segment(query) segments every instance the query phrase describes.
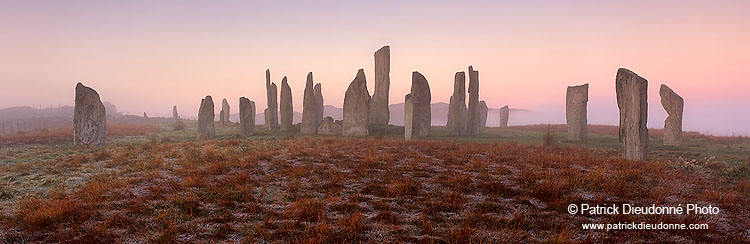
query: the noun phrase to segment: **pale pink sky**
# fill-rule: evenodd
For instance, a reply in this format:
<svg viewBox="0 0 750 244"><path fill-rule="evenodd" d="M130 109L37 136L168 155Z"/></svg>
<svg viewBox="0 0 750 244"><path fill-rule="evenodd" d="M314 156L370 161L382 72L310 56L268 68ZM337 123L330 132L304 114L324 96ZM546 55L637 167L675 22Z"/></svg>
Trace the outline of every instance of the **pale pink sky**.
<svg viewBox="0 0 750 244"><path fill-rule="evenodd" d="M497 1L267 1L2 1L0 11L0 107L25 106L73 105L73 87L78 80L97 90L104 101L110 101L126 113L169 116L173 104L187 117L195 116L201 98L209 93L217 101L227 97L235 112L240 95L255 101L259 112L265 108L264 71L270 67L273 81L278 83L285 74L292 88L295 110L301 111L305 76L313 70L316 82L322 82L324 102L341 108L345 89L360 67L366 69L369 91L373 91L373 53L383 45L391 45L391 103L401 103L410 86L411 71L420 71L430 82L434 102L447 102L452 92L454 72L465 70L470 63L480 72L480 96L491 107L509 106L539 111L551 122L564 122L565 86L590 82L589 119L591 123L616 124L618 120L614 89L616 68L627 67L649 80L649 127L660 128L666 115L659 102L658 87L665 82L685 99L685 129L725 134L736 133L750 134L750 81L750 1L526 1L522 3Z"/></svg>

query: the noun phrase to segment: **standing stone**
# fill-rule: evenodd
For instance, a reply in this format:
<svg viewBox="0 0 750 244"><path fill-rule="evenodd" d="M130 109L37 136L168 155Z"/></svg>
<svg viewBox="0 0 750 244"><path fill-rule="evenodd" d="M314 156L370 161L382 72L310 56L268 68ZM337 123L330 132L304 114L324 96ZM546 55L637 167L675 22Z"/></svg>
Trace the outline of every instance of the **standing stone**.
<svg viewBox="0 0 750 244"><path fill-rule="evenodd" d="M221 127L225 126L225 119L224 121L225 116L224 113L226 113L222 110L219 115L220 123L223 126Z"/></svg>
<svg viewBox="0 0 750 244"><path fill-rule="evenodd" d="M466 115L467 112L466 103L465 73L463 71L459 72L456 72L454 80L454 89L453 94L450 98L450 100L447 126L451 129L451 135L458 136L462 136L466 135L467 126Z"/></svg>
<svg viewBox="0 0 750 244"><path fill-rule="evenodd" d="M390 46L383 46L382 48L375 52L374 56L375 62L375 88L370 105L370 111L369 118L371 124L383 125L387 125L389 121L389 106L390 68Z"/></svg>
<svg viewBox="0 0 750 244"><path fill-rule="evenodd" d="M266 127L270 130L274 130L278 128L278 114L277 91L277 87L275 83L270 82L270 71L268 68L266 71L266 79L267 101L267 107L264 111L265 123Z"/></svg>
<svg viewBox="0 0 750 244"><path fill-rule="evenodd" d="M418 72L412 72L412 80L411 93L405 96L405 139L408 140L420 138L429 136L431 131L431 92L428 82L424 76Z"/></svg>
<svg viewBox="0 0 750 244"><path fill-rule="evenodd" d="M488 116L489 109L487 106L485 101L483 100L479 102L480 114L480 128L486 128L487 114Z"/></svg>
<svg viewBox="0 0 750 244"><path fill-rule="evenodd" d="M578 86L568 86L566 94L566 119L568 131L568 141L587 141L587 107L589 83Z"/></svg>
<svg viewBox="0 0 750 244"><path fill-rule="evenodd" d="M479 95L479 75L478 71L475 71L472 66L469 66L469 81L468 94L469 92L468 111L467 134L471 136L475 136L479 134L480 122Z"/></svg>
<svg viewBox="0 0 750 244"><path fill-rule="evenodd" d="M75 103L73 123L73 136L74 144L87 147L92 146L104 146L106 141L107 131L106 114L106 110L104 105L101 101L98 93L91 88L85 86L79 82L75 88Z"/></svg>
<svg viewBox="0 0 750 244"><path fill-rule="evenodd" d="M286 75L282 80L281 85L280 98L279 102L280 108L279 108L281 123L280 127L282 131L286 131L291 130L292 126L293 118L293 103L291 89L287 81Z"/></svg>
<svg viewBox="0 0 750 244"><path fill-rule="evenodd" d="M307 78L303 96L303 112L300 130L301 133L309 135L316 134L318 126L317 123L317 108L318 110L315 94L313 83L313 73L309 71Z"/></svg>
<svg viewBox="0 0 750 244"><path fill-rule="evenodd" d="M240 123L241 133L245 135L252 135L254 130L256 109L255 108L255 102L250 100L245 97L239 97L239 109Z"/></svg>
<svg viewBox="0 0 750 244"><path fill-rule="evenodd" d="M632 160L646 160L647 156L648 144L647 115L648 111L647 96L648 81L630 70L623 68L619 68L616 77L616 86L617 102L620 114L619 138L623 145L623 157Z"/></svg>
<svg viewBox="0 0 750 244"><path fill-rule="evenodd" d="M684 106L684 101L682 97L677 94L670 88L662 83L660 90L661 103L668 115L665 121L664 128L664 145L672 145L674 146L681 145L682 123L682 118Z"/></svg>
<svg viewBox="0 0 750 244"><path fill-rule="evenodd" d="M509 108L506 104L506 106L502 107L499 112L499 118L500 124L499 122L499 127L504 128L508 126L509 116Z"/></svg>
<svg viewBox="0 0 750 244"><path fill-rule="evenodd" d="M198 114L198 122L199 132L198 139L212 139L215 135L215 130L214 119L215 115L214 108L214 104L210 95L202 99L199 109Z"/></svg>
<svg viewBox="0 0 750 244"><path fill-rule="evenodd" d="M180 118L178 113L177 108L176 106L173 106L173 119L175 124L179 123L180 122Z"/></svg>
<svg viewBox="0 0 750 244"><path fill-rule="evenodd" d="M327 115L322 121L320 125L317 130L319 135L338 135L342 134L342 126L339 124L335 123L332 117L328 116Z"/></svg>
<svg viewBox="0 0 750 244"><path fill-rule="evenodd" d="M222 120L223 122L222 125L224 125L223 123L230 123L231 122L229 118L230 118L231 111L230 113L230 107L226 99L223 99L222 102L222 109L223 115Z"/></svg>
<svg viewBox="0 0 750 244"><path fill-rule="evenodd" d="M149 118L146 112L143 113L143 118Z"/></svg>
<svg viewBox="0 0 750 244"><path fill-rule="evenodd" d="M369 134L368 130L369 104L371 98L367 89L366 79L365 74L363 69L359 69L355 78L350 84L347 89L345 95L343 107L343 136L366 136Z"/></svg>
<svg viewBox="0 0 750 244"><path fill-rule="evenodd" d="M182 130L183 130L185 126L184 123L179 116L178 112L177 111L177 107L175 106L173 106L173 117L174 123L173 128L175 131Z"/></svg>
<svg viewBox="0 0 750 244"><path fill-rule="evenodd" d="M324 102L322 94L321 85L321 83L317 83L314 87L314 92L316 111L315 117L316 119L316 125L319 126L321 122L322 124L324 113Z"/></svg>

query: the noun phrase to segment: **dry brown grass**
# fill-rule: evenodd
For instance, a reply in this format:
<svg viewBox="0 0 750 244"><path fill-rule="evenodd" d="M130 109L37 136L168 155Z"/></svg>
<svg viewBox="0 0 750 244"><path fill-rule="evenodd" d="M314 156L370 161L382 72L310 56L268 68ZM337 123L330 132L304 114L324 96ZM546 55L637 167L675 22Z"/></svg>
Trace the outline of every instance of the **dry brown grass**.
<svg viewBox="0 0 750 244"><path fill-rule="evenodd" d="M90 178L82 185L63 189L50 197L25 197L0 217L0 236L8 241L55 242L142 242L163 243L186 242L281 242L286 243L429 242L450 243L546 242L553 243L597 242L741 242L747 240L743 234L750 225L750 178L728 179L709 170L665 162L635 162L620 159L616 150L505 144L375 140L369 139L306 138L260 140L252 139L172 143L153 140L139 144L110 147L60 159L73 167L86 167L97 162L113 169ZM704 231L583 231L579 225L592 222L603 223L634 221L654 222L654 216L596 216L567 214L566 207L572 203L608 204L625 202L639 205L662 204L670 205L701 202L721 207L721 216L669 217L662 220L673 223L710 223L712 228Z"/></svg>
<svg viewBox="0 0 750 244"><path fill-rule="evenodd" d="M62 127L49 129L44 129L36 131L23 133L24 134L0 135L0 145L20 144L39 143L61 142L66 141L72 142L73 138L73 129L71 125L66 127ZM138 135L144 135L161 131L155 125L151 124L112 123L107 123L107 133L108 137L116 137Z"/></svg>

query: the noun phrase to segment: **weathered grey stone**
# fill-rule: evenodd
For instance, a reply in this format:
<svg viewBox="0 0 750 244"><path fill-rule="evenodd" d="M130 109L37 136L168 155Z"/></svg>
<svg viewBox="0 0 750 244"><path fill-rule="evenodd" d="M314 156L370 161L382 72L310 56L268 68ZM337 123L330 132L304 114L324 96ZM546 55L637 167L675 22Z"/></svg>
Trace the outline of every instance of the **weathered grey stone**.
<svg viewBox="0 0 750 244"><path fill-rule="evenodd" d="M106 112L105 106L101 101L98 93L91 88L85 86L79 82L75 88L75 104L73 120L73 136L74 144L87 147L92 146L104 146L106 142L107 131Z"/></svg>
<svg viewBox="0 0 750 244"><path fill-rule="evenodd" d="M215 135L215 130L214 119L215 115L214 108L214 104L210 95L202 99L199 109L198 116L198 130L199 132L198 139L212 139Z"/></svg>
<svg viewBox="0 0 750 244"><path fill-rule="evenodd" d="M223 126L225 124L223 123L228 123L232 122L229 120L231 112L230 111L230 105L229 105L227 100L223 98L222 103L222 109L221 109L223 116L221 119L222 123Z"/></svg>
<svg viewBox="0 0 750 244"><path fill-rule="evenodd" d="M468 110L467 135L474 136L479 135L480 121L479 94L479 72L474 70L472 66L469 66L469 80L468 95L469 93Z"/></svg>
<svg viewBox="0 0 750 244"><path fill-rule="evenodd" d="M143 113L143 118L149 118L146 112Z"/></svg>
<svg viewBox="0 0 750 244"><path fill-rule="evenodd" d="M375 65L375 80L374 91L370 105L370 110L369 119L371 124L383 125L387 125L390 117L389 112L389 106L390 68L390 46L384 46L374 53Z"/></svg>
<svg viewBox="0 0 750 244"><path fill-rule="evenodd" d="M424 76L418 72L412 72L412 81L411 92L405 96L405 116L404 120L405 126L405 139L408 140L421 138L429 136L431 132L431 92L428 82Z"/></svg>
<svg viewBox="0 0 750 244"><path fill-rule="evenodd" d="M366 79L365 74L363 69L359 69L355 78L350 84L347 89L345 95L343 107L343 136L367 136L369 133L367 124L369 120L369 103L371 98L367 89Z"/></svg>
<svg viewBox="0 0 750 244"><path fill-rule="evenodd" d="M280 118L281 122L280 127L282 131L287 131L292 129L293 115L293 103L291 89L287 81L286 75L282 80L281 85L280 98L279 102L280 108L279 106Z"/></svg>
<svg viewBox="0 0 750 244"><path fill-rule="evenodd" d="M177 109L177 107L175 106L173 106L173 118L175 123L178 123L180 119Z"/></svg>
<svg viewBox="0 0 750 244"><path fill-rule="evenodd" d="M487 117L489 110L489 109L484 100L483 100L479 102L480 114L480 128L484 128L486 127Z"/></svg>
<svg viewBox="0 0 750 244"><path fill-rule="evenodd" d="M255 102L250 100L245 97L239 97L239 109L240 123L241 133L247 135L252 135L254 130L255 122L256 109L255 108Z"/></svg>
<svg viewBox="0 0 750 244"><path fill-rule="evenodd" d="M506 104L506 106L502 107L499 112L499 121L500 119L499 127L504 128L508 126L509 114L509 108Z"/></svg>
<svg viewBox="0 0 750 244"><path fill-rule="evenodd" d="M648 110L647 95L648 81L630 70L623 68L619 68L616 77L616 86L617 102L620 114L619 138L623 145L623 157L632 160L646 160L648 149L648 131L646 126Z"/></svg>
<svg viewBox="0 0 750 244"><path fill-rule="evenodd" d="M303 112L300 130L301 133L309 135L317 133L317 127L318 129L317 120L317 105L313 83L313 73L309 71L307 78L303 96Z"/></svg>
<svg viewBox="0 0 750 244"><path fill-rule="evenodd" d="M684 104L684 99L666 85L662 84L660 90L661 103L668 115L665 121L664 128L664 145L670 145L674 146L681 145L682 123Z"/></svg>
<svg viewBox="0 0 750 244"><path fill-rule="evenodd" d="M454 89L453 94L450 98L450 100L447 126L451 129L451 135L458 136L462 136L466 135L467 127L467 116L466 99L465 74L462 70L461 72L456 72L454 80Z"/></svg>
<svg viewBox="0 0 750 244"><path fill-rule="evenodd" d="M341 135L342 133L342 125L339 123L335 123L332 117L328 116L322 120L322 121L317 130L317 133L321 135Z"/></svg>
<svg viewBox="0 0 750 244"><path fill-rule="evenodd" d="M265 123L266 127L270 130L278 129L278 114L277 91L277 87L275 83L270 82L270 71L268 68L266 71L266 80L267 102L267 107L264 111Z"/></svg>
<svg viewBox="0 0 750 244"><path fill-rule="evenodd" d="M314 93L316 109L316 113L315 115L316 121L316 125L320 125L321 122L322 124L324 113L324 102L322 92L321 83L317 83L314 87Z"/></svg>
<svg viewBox="0 0 750 244"><path fill-rule="evenodd" d="M225 122L224 120L225 116L224 113L225 113L222 109L219 114L220 123L222 127L225 126Z"/></svg>
<svg viewBox="0 0 750 244"><path fill-rule="evenodd" d="M587 141L587 107L589 83L578 86L568 86L566 94L566 118L568 134L568 141Z"/></svg>

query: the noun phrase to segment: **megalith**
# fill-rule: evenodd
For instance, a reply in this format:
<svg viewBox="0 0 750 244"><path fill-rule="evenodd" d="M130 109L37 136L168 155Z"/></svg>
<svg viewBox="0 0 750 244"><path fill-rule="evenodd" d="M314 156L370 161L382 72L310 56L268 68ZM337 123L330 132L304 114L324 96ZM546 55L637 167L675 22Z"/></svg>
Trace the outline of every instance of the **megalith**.
<svg viewBox="0 0 750 244"><path fill-rule="evenodd" d="M469 96L468 107L467 114L468 112L467 134L471 136L475 136L479 134L480 122L480 116L481 112L479 106L479 71L474 70L472 66L469 66L469 83L468 92Z"/></svg>
<svg viewBox="0 0 750 244"><path fill-rule="evenodd" d="M664 145L670 145L674 146L681 145L682 123L684 104L683 98L676 93L670 88L664 84L661 84L660 91L661 103L668 115L665 121L664 128L664 137L663 135Z"/></svg>
<svg viewBox="0 0 750 244"><path fill-rule="evenodd" d="M323 135L341 135L342 133L342 125L335 123L335 122L332 117L328 116L327 115L322 121L318 128L318 134Z"/></svg>
<svg viewBox="0 0 750 244"><path fill-rule="evenodd" d="M313 82L313 73L309 71L307 78L303 96L303 112L300 130L301 133L309 135L317 133L317 121L318 109Z"/></svg>
<svg viewBox="0 0 750 244"><path fill-rule="evenodd" d="M291 130L292 126L293 118L293 103L291 89L287 82L287 78L286 76L282 78L280 96L279 102L280 107L279 108L281 124L280 125L280 130L285 131Z"/></svg>
<svg viewBox="0 0 750 244"><path fill-rule="evenodd" d="M366 136L370 133L368 132L369 112L369 103L371 98L367 89L366 79L364 69L359 69L354 80L350 84L347 89L345 95L343 107L343 136Z"/></svg>
<svg viewBox="0 0 750 244"><path fill-rule="evenodd" d="M489 110L489 109L484 100L483 100L479 102L480 114L480 128L484 128L486 127L487 117Z"/></svg>
<svg viewBox="0 0 750 244"><path fill-rule="evenodd" d="M239 97L239 109L240 122L241 134L248 135L252 135L254 130L255 122L255 116L256 112L255 107L255 102L250 100L245 97Z"/></svg>
<svg viewBox="0 0 750 244"><path fill-rule="evenodd" d="M267 102L267 107L264 111L265 125L269 130L274 130L278 128L278 113L277 92L277 88L276 84L270 81L270 71L268 68L266 71L266 80Z"/></svg>
<svg viewBox="0 0 750 244"><path fill-rule="evenodd" d="M383 125L387 125L389 121L389 106L390 68L390 46L384 46L374 53L375 65L375 78L374 91L370 105L369 119L371 124Z"/></svg>
<svg viewBox="0 0 750 244"><path fill-rule="evenodd" d="M509 116L509 107L506 105L499 110L499 127L504 128L508 126Z"/></svg>
<svg viewBox="0 0 750 244"><path fill-rule="evenodd" d="M466 135L467 125L467 116L466 99L465 74L462 70L461 72L456 72L454 79L454 87L453 94L450 98L448 117L447 125L451 131L451 135L458 136L462 136Z"/></svg>
<svg viewBox="0 0 750 244"><path fill-rule="evenodd" d="M198 139L212 139L215 135L215 130L214 119L215 115L214 108L214 104L210 95L202 99L199 109L198 114Z"/></svg>
<svg viewBox="0 0 750 244"><path fill-rule="evenodd" d="M221 120L223 121L223 123L230 123L230 105L229 105L227 100L223 98L222 103L222 108L223 116ZM223 125L225 124L221 124Z"/></svg>
<svg viewBox="0 0 750 244"><path fill-rule="evenodd" d="M619 130L619 138L623 146L623 157L632 160L646 160L648 147L648 131L646 126L647 122L648 109L647 96L648 81L630 70L623 68L619 68L616 77L616 94L620 117Z"/></svg>
<svg viewBox="0 0 750 244"><path fill-rule="evenodd" d="M324 102L322 92L321 83L317 83L314 87L314 94L316 110L315 111L316 125L320 126L320 123L322 123L324 115Z"/></svg>
<svg viewBox="0 0 750 244"><path fill-rule="evenodd" d="M79 82L75 88L75 103L73 119L73 138L74 144L87 147L94 146L104 146L106 142L107 131L106 110L104 105L101 101L98 93L93 89L85 86Z"/></svg>
<svg viewBox="0 0 750 244"><path fill-rule="evenodd" d="M405 95L405 116L404 120L405 126L405 139L408 140L421 138L429 136L431 132L431 91L427 80L423 75L416 71L412 72L412 84L410 94Z"/></svg>
<svg viewBox="0 0 750 244"><path fill-rule="evenodd" d="M566 94L566 119L568 135L568 141L587 141L587 106L589 86L587 82L586 84L575 86L568 86Z"/></svg>

